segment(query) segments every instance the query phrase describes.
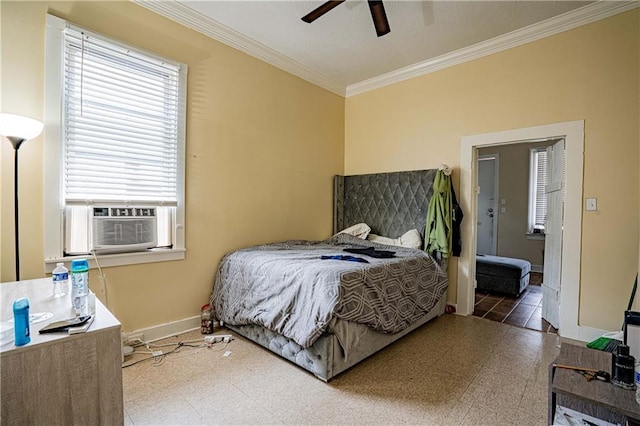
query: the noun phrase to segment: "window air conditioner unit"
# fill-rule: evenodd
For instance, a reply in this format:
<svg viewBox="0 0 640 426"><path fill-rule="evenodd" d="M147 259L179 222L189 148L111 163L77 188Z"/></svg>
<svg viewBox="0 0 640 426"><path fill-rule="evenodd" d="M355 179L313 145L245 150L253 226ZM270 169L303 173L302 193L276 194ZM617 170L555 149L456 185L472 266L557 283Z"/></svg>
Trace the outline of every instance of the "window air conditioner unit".
<svg viewBox="0 0 640 426"><path fill-rule="evenodd" d="M157 246L157 222L156 209L152 207L92 207L92 246L96 253L111 253L141 251Z"/></svg>

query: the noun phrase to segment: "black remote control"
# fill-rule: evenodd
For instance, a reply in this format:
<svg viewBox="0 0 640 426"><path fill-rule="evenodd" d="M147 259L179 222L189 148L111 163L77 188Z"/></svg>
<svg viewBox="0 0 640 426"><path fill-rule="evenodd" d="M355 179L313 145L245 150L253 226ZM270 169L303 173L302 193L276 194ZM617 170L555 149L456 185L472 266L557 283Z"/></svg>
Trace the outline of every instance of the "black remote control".
<svg viewBox="0 0 640 426"><path fill-rule="evenodd" d="M79 326L84 324L91 318L90 314L89 316L82 316L78 317L50 323L41 329L38 333L51 333L56 332L67 331L69 328Z"/></svg>

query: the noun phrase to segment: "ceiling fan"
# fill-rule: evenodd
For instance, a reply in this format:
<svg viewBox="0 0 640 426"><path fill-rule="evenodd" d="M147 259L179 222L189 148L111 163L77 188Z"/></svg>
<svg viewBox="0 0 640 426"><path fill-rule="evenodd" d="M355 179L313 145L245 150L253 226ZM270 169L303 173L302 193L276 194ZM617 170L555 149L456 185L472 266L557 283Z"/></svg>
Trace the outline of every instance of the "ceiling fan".
<svg viewBox="0 0 640 426"><path fill-rule="evenodd" d="M390 32L389 24L386 15L383 3L381 0L376 1L372 0L368 0L368 3L375 29L378 37L380 37ZM336 1L327 1L303 17L301 18L304 22L311 23L325 14L345 1L346 0L338 0Z"/></svg>

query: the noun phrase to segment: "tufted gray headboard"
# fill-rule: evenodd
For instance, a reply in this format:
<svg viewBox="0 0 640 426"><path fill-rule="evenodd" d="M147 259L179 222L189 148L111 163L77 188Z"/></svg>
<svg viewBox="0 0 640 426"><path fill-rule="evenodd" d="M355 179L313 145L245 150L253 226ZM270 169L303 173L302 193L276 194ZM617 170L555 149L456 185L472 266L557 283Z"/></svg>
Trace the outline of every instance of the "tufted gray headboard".
<svg viewBox="0 0 640 426"><path fill-rule="evenodd" d="M396 238L414 228L418 230L424 240L426 216L430 198L433 192L432 185L437 169L348 176L334 176L334 233L357 223L366 222L372 229L372 233L392 238Z"/></svg>

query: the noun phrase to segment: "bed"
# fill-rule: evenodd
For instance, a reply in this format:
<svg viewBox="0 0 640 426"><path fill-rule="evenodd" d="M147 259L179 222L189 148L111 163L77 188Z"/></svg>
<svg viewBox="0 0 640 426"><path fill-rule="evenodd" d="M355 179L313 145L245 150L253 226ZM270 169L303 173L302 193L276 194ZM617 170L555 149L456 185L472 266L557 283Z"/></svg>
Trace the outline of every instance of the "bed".
<svg viewBox="0 0 640 426"><path fill-rule="evenodd" d="M220 262L211 298L214 314L225 326L314 374L319 379L327 381L434 318L444 313L447 284L447 274L433 258L420 249L381 244L338 231L366 222L373 234L396 237L416 228L423 238L427 210L432 192L431 187L436 170L417 171L348 176L336 176L334 183L334 236L322 241L287 241L241 249L228 254Z"/></svg>

